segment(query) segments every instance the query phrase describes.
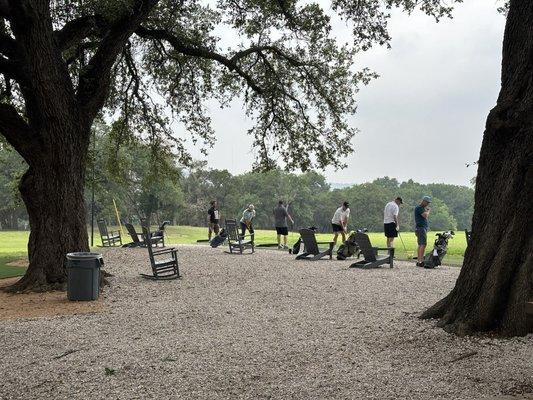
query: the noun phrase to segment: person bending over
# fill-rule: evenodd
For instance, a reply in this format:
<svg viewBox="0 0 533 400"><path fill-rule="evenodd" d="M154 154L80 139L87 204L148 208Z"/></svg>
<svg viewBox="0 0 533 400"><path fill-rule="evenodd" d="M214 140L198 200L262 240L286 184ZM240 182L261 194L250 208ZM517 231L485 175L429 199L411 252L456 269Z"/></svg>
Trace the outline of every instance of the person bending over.
<svg viewBox="0 0 533 400"><path fill-rule="evenodd" d="M420 204L416 207L414 211L415 223L415 232L417 239L418 246L417 261L416 265L420 267L424 267L424 255L427 243L427 233L429 229L429 224L428 222L431 209L428 207L432 200L430 196L424 196Z"/></svg>
<svg viewBox="0 0 533 400"><path fill-rule="evenodd" d="M345 201L335 212L331 222L334 235L333 241L335 246L337 243L337 239L339 234L343 235L342 236L342 242L346 241L346 236L348 220L350 214L349 203Z"/></svg>
<svg viewBox="0 0 533 400"><path fill-rule="evenodd" d="M277 237L278 249L287 249L287 240L288 232L287 219L289 219L293 225L294 223L292 218L289 214L287 210L288 207L284 206L283 200L280 200L277 206L273 209L273 213L275 221L275 228L277 233ZM281 238L283 235L283 246L281 243Z"/></svg>
<svg viewBox="0 0 533 400"><path fill-rule="evenodd" d="M397 197L396 199L386 204L384 211L384 232L387 239L387 247L394 247L394 239L398 236L399 228L399 222L398 218L399 212L399 207L403 202L401 197Z"/></svg>
<svg viewBox="0 0 533 400"><path fill-rule="evenodd" d="M246 230L248 230L251 236L251 241L253 241L254 235L253 223L253 219L256 215L256 213L255 208L253 204L251 204L243 211L243 215L240 221L241 233L241 238L245 238L244 237L246 233Z"/></svg>

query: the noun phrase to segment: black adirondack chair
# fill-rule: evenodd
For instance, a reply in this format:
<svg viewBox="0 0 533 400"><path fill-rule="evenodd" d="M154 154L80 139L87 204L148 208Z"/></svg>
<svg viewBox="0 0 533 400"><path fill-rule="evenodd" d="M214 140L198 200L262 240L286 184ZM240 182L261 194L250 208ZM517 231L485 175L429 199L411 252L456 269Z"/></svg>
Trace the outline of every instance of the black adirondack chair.
<svg viewBox="0 0 533 400"><path fill-rule="evenodd" d="M367 234L359 232L355 233L355 240L364 256L364 260L358 261L350 265L351 268L357 267L358 268L363 268L367 269L372 268L377 268L384 264L389 264L391 269L393 268L394 248L384 248L372 247L370 240ZM387 251L389 255L385 256L379 256L378 253L379 250Z"/></svg>
<svg viewBox="0 0 533 400"><path fill-rule="evenodd" d="M154 232L149 233L151 234L150 242L152 245L157 247L158 244L162 244L162 247L165 247L165 237L164 232L165 226L170 222L166 221L158 228L158 230ZM147 219L145 218L141 218L141 227L147 224ZM143 246L145 245L144 243Z"/></svg>
<svg viewBox="0 0 533 400"><path fill-rule="evenodd" d="M179 265L178 266L177 248L169 248L155 249L151 246L146 246L147 249L152 270L152 274L141 274L142 277L154 280L170 280L180 278ZM150 243L151 237L152 237L149 228L148 222L146 225L142 225L143 237L145 243Z"/></svg>
<svg viewBox="0 0 533 400"><path fill-rule="evenodd" d="M144 241L140 238L133 225L129 223L124 224L132 240L132 243L128 244L128 247L139 247L144 245Z"/></svg>
<svg viewBox="0 0 533 400"><path fill-rule="evenodd" d="M296 257L297 260L307 260L316 261L328 256L331 261L333 253L334 242L327 242L328 246L327 250L321 250L318 245L319 244L316 239L315 231L307 228L302 228L299 232L304 245L304 252Z"/></svg>
<svg viewBox="0 0 533 400"><path fill-rule="evenodd" d="M109 231L107 228L107 222L103 219L97 219L97 223L101 238L102 247L110 247L119 245L122 246L122 240L121 236L120 231Z"/></svg>
<svg viewBox="0 0 533 400"><path fill-rule="evenodd" d="M229 247L229 253L231 254L235 253L239 254L243 254L245 250L250 249L253 254L255 250L253 238L253 235L245 235L243 238L238 231L238 227L236 219L226 219L225 223L225 227L227 235ZM245 240L246 237L251 237L251 240Z"/></svg>

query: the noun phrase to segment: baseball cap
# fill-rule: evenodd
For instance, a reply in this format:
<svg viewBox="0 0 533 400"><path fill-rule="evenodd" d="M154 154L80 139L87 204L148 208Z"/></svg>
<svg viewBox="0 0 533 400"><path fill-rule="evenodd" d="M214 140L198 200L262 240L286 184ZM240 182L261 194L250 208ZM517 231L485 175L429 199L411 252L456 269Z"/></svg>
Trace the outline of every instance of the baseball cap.
<svg viewBox="0 0 533 400"><path fill-rule="evenodd" d="M403 204L403 199L401 197L397 197L396 200L397 200L401 203L399 204Z"/></svg>
<svg viewBox="0 0 533 400"><path fill-rule="evenodd" d="M425 196L421 199L424 201L427 201L425 202L431 203L432 200L431 196Z"/></svg>

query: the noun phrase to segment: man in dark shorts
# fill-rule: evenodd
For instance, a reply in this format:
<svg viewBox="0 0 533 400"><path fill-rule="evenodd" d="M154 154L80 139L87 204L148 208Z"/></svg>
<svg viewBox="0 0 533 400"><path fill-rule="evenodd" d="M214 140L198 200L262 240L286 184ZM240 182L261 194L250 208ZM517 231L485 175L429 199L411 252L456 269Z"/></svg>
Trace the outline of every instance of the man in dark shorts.
<svg viewBox="0 0 533 400"><path fill-rule="evenodd" d="M219 222L220 218L220 214L218 208L218 204L216 200L210 202L211 207L209 208L207 213L208 223L208 239L211 240L213 232L218 235L220 229Z"/></svg>
<svg viewBox="0 0 533 400"><path fill-rule="evenodd" d="M396 199L386 204L384 211L384 232L387 239L387 247L394 247L394 239L398 236L399 226L399 222L398 218L399 212L399 206L404 203L401 197L397 197Z"/></svg>
<svg viewBox="0 0 533 400"><path fill-rule="evenodd" d="M333 241L335 246L337 242L338 235L341 234L342 236L342 244L346 240L346 236L348 219L350 215L349 203L346 200L335 212L331 222L334 235Z"/></svg>
<svg viewBox="0 0 533 400"><path fill-rule="evenodd" d="M424 253L426 248L427 242L427 233L429 229L429 225L428 221L430 212L430 208L428 207L432 200L430 196L424 196L420 204L416 207L414 211L415 223L415 232L417 239L418 246L417 261L417 266L424 267Z"/></svg>
<svg viewBox="0 0 533 400"><path fill-rule="evenodd" d="M275 221L275 225L277 236L278 249L287 249L287 239L288 233L287 218L294 224L292 217L288 214L287 207L285 207L283 201L280 200L277 206L273 209L273 213ZM281 236L283 236L283 246L281 243Z"/></svg>

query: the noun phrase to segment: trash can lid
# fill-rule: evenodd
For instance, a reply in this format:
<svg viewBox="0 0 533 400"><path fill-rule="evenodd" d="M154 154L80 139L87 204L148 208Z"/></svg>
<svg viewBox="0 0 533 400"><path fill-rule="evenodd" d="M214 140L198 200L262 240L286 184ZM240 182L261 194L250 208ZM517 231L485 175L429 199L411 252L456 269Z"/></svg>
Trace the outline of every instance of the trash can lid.
<svg viewBox="0 0 533 400"><path fill-rule="evenodd" d="M99 253L91 252L71 252L73 253L69 253L66 255L67 259L72 260L83 260L98 259L102 257L103 256Z"/></svg>

